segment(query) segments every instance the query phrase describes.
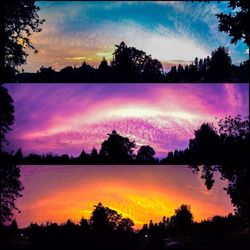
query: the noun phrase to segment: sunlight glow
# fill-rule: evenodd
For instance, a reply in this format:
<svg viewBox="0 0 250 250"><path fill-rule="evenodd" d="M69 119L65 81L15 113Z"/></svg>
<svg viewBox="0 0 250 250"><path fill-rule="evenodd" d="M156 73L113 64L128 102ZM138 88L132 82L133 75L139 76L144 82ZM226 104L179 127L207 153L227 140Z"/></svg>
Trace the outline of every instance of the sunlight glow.
<svg viewBox="0 0 250 250"><path fill-rule="evenodd" d="M220 179L216 177L216 183L212 190L204 192L204 182L200 180L200 176L194 175L191 170L184 166L95 166L24 166L22 172L22 181L25 186L23 198L19 199L17 205L23 212L17 215L17 219L21 226L26 226L31 222L41 223L46 221L61 222L71 219L78 223L82 217L89 218L94 208L93 206L100 202L121 214L125 217L131 218L135 223L135 228L140 228L151 219L155 222L159 222L163 216L170 216L174 214L175 209L184 203L191 205L191 209L195 220L198 221L217 215L225 215L233 210L229 198L223 188L223 183Z"/></svg>

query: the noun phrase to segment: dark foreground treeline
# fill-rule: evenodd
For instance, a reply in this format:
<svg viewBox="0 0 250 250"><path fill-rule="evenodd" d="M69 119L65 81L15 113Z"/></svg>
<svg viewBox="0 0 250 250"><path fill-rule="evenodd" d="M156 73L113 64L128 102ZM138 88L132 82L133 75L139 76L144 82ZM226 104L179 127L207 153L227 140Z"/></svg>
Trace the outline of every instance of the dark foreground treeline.
<svg viewBox="0 0 250 250"><path fill-rule="evenodd" d="M33 152L27 156L23 156L21 148L14 154L6 155L14 164L163 164L190 165L194 166L206 164L207 165L217 165L230 164L243 165L249 162L248 152L249 144L249 119L240 116L232 117L230 116L218 121L217 128L212 124L204 123L194 133L194 138L189 140L189 146L183 150L170 151L166 157L160 160L155 157L156 152L150 145L142 145L136 152L136 146L135 141L130 141L129 138L119 135L115 130L108 134L108 138L101 143L100 150L93 148L91 152L87 153L83 150L78 157L69 156L68 154L59 155L55 155L51 153L40 155Z"/></svg>
<svg viewBox="0 0 250 250"><path fill-rule="evenodd" d="M6 157L10 161L16 164L155 164L160 163L158 159L154 157L156 153L152 147L148 145L140 147L136 154L135 151L136 145L134 141L130 141L129 138L121 136L114 130L108 135L108 139L102 142L100 150L93 148L91 152L87 154L83 149L79 156L76 157L70 156L67 154L59 155L55 155L51 153L41 155L34 153L32 153L25 157L22 153L22 149L18 149L14 155L13 152L10 154L5 153L2 157Z"/></svg>
<svg viewBox="0 0 250 250"><path fill-rule="evenodd" d="M13 82L34 83L38 82L47 83L69 83L80 82L85 83L108 82L125 82L129 83L140 82L249 82L249 59L238 66L232 64L228 49L224 47L220 47L212 52L211 55L206 58L195 58L193 62L190 64L172 66L168 73L164 72L162 64L159 60L154 59L143 51L133 47L129 47L122 41L119 46L117 44L110 65L104 57L103 59L98 67L93 67L85 62L79 67L68 66L58 71L55 70L51 67L42 67L35 73L20 73L13 77L11 72L6 72L7 77L6 82Z"/></svg>
<svg viewBox="0 0 250 250"><path fill-rule="evenodd" d="M149 224L145 224L140 230L133 230L134 222L128 218L124 218L114 210L103 206L100 202L94 209L89 220L82 218L78 224L70 220L60 224L49 222L40 225L32 223L27 228L18 230L15 219L9 227L1 227L2 242L7 249L94 249L132 249L136 250L143 249L234 249L247 249L248 245L248 235L249 231L244 226L238 217L231 214L225 217L217 216L199 223L193 221L193 216L190 210L190 206L184 204L175 210L175 214L168 218L164 217L159 223L155 223L151 220Z"/></svg>

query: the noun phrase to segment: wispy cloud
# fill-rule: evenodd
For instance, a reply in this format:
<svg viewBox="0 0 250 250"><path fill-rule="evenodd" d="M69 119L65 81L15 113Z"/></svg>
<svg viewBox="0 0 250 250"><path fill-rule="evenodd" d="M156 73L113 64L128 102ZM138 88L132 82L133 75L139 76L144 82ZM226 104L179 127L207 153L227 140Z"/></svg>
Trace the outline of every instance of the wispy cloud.
<svg viewBox="0 0 250 250"><path fill-rule="evenodd" d="M31 39L39 52L38 54L30 54L27 65L23 67L28 71L35 71L44 64L46 66L51 65L57 69L61 68L67 65L79 65L87 57L91 65L98 65L104 55L110 60L115 49L114 45L124 41L130 46L134 46L145 51L163 62L163 64L170 64L174 61L182 60L188 62L193 61L196 56L201 58L206 56L220 45L229 46L233 59L237 63L248 58L244 52L247 48L241 42L236 46L230 44L230 38L225 34L218 31L218 21L215 14L226 8L226 3L158 2L119 2L115 3L101 2L63 2L59 3L53 2L48 3L39 3L41 8L40 15L47 20L43 25L43 31L38 34L34 34Z"/></svg>
<svg viewBox="0 0 250 250"><path fill-rule="evenodd" d="M160 157L165 156L169 150L185 148L188 144L188 140L193 136L193 131L203 122L214 122L216 117L221 119L227 115L248 114L249 108L247 84L185 84L185 88L180 84L59 84L12 84L7 86L14 101L16 110L15 115L17 119L12 131L7 135L10 142L9 149L15 149L22 147L24 153L36 152L43 153L50 152L78 155L83 148L88 152L94 147L99 147L101 143L114 128L121 134L135 140L138 146L148 144L154 147Z"/></svg>

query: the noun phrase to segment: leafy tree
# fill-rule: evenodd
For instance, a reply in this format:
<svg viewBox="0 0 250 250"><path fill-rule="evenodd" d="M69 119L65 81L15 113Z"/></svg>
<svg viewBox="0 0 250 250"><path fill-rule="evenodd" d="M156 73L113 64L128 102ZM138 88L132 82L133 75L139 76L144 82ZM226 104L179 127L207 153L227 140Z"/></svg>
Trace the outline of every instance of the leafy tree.
<svg viewBox="0 0 250 250"><path fill-rule="evenodd" d="M49 67L47 67L41 66L39 70L37 71L38 79L39 82L55 82L56 72L51 66Z"/></svg>
<svg viewBox="0 0 250 250"><path fill-rule="evenodd" d="M228 180L227 192L230 196L232 202L236 209L237 214L241 217L244 222L249 224L249 203L250 197L249 184L249 151L248 153L249 145L249 118L243 118L239 115L235 117L228 116L224 119L218 121L218 130L211 126L204 124L202 126L199 130L195 132L195 138L190 141L189 147L191 151L192 158L196 160L196 163L192 164L192 168L196 171L199 171L199 165L203 165L202 172L203 170L202 177L205 181L206 186L210 189L214 183L213 174L215 171L219 171L224 179Z"/></svg>
<svg viewBox="0 0 250 250"><path fill-rule="evenodd" d="M96 233L107 232L107 231L109 228L109 223L108 218L107 216L105 207L100 203L97 204L99 205L94 206L95 208L92 213L90 219L90 224L92 228Z"/></svg>
<svg viewBox="0 0 250 250"><path fill-rule="evenodd" d="M107 134L109 135L108 139L103 142L102 142L100 151L99 155L101 160L111 163L122 163L122 164L131 162L133 158L133 150L135 147L135 143L130 141L127 137L120 136L114 129L111 134Z"/></svg>
<svg viewBox="0 0 250 250"><path fill-rule="evenodd" d="M250 165L249 156L249 118L245 119L238 115L239 116L233 117L229 116L223 119L218 122L220 138L222 150L223 163L218 166L218 168L223 178L225 178L229 183L227 188L227 192L230 196L233 203L237 210L238 215L249 224L250 220L249 215L250 208L249 203L250 198L249 181L250 176L249 171L249 163Z"/></svg>
<svg viewBox="0 0 250 250"><path fill-rule="evenodd" d="M0 212L1 210L0 217L0 225L4 224L8 221L10 221L13 215L13 210L15 210L19 211L15 205L15 200L19 197L21 197L21 192L23 189L22 185L19 179L20 177L20 168L12 162L11 158L10 157L7 153L1 152L0 153L1 160L0 171Z"/></svg>
<svg viewBox="0 0 250 250"><path fill-rule="evenodd" d="M107 61L105 57L104 56L98 68L101 72L105 72L109 70L109 66Z"/></svg>
<svg viewBox="0 0 250 250"><path fill-rule="evenodd" d="M227 33L232 37L231 42L236 44L239 40L243 39L243 40L247 45L249 48L250 44L249 22L250 14L249 10L250 8L250 2L247 0L230 0L228 4L228 8L230 8L231 12L227 14L223 13L217 14L217 18L219 19L219 30Z"/></svg>
<svg viewBox="0 0 250 250"><path fill-rule="evenodd" d="M146 81L159 81L162 75L162 67L161 63L157 60L151 58L151 55L147 55L144 51L137 49L133 47L129 47L122 41L119 45L115 45L116 49L113 54L113 58L111 64L111 66L116 74L117 78L122 81L137 81L141 80Z"/></svg>
<svg viewBox="0 0 250 250"><path fill-rule="evenodd" d="M200 164L202 163L205 164L215 163L217 159L217 155L219 144L219 137L213 125L208 123L205 123L201 125L199 129L194 131L195 138L190 140L189 143L189 150L197 163Z"/></svg>
<svg viewBox="0 0 250 250"><path fill-rule="evenodd" d="M78 158L78 159L83 162L86 162L88 160L89 156L83 149Z"/></svg>
<svg viewBox="0 0 250 250"><path fill-rule="evenodd" d="M21 160L22 162L23 156L21 148L19 148L14 156L14 158L17 164L18 162L20 165Z"/></svg>
<svg viewBox="0 0 250 250"><path fill-rule="evenodd" d="M14 108L13 101L11 97L8 93L7 89L0 85L0 146L0 159L1 157L0 171L0 225L3 224L7 221L11 220L13 214L13 210L18 210L15 205L15 200L22 195L20 193L23 188L19 179L20 175L20 168L13 163L12 156L2 151L3 143L7 143L5 136L6 133L11 130L11 126L14 122Z"/></svg>
<svg viewBox="0 0 250 250"><path fill-rule="evenodd" d="M211 61L210 61L208 70L207 74L207 78L214 81L218 80L219 81L224 81L228 79L230 75L232 65L231 58L229 55L229 49L221 46L220 47L213 51L212 50L211 57Z"/></svg>
<svg viewBox="0 0 250 250"><path fill-rule="evenodd" d="M33 32L40 32L41 30L40 25L45 21L40 19L38 14L39 8L35 4L35 0L14 0L12 1L4 1L4 6L5 14L4 18L5 22L5 36L4 40L5 48L5 68L7 72L12 74L16 72L16 67L26 63L26 59L28 55L25 49L28 48L33 49L36 54L37 52L29 38Z"/></svg>
<svg viewBox="0 0 250 250"><path fill-rule="evenodd" d="M153 148L151 146L147 145L148 146L141 146L139 150L138 151L136 158L137 161L143 163L154 163L155 161L155 157L154 159L155 152Z"/></svg>
<svg viewBox="0 0 250 250"><path fill-rule="evenodd" d="M113 232L117 230L131 231L134 224L132 220L128 218L122 218L122 215L117 213L118 212L114 210L107 207L104 207L101 203L97 203L99 204L94 206L95 208L92 213L90 220L90 224L93 230L97 233L104 233Z"/></svg>
<svg viewBox="0 0 250 250"><path fill-rule="evenodd" d="M11 96L8 93L7 89L1 85L0 86L0 151L2 151L2 147L4 142L7 142L5 138L5 134L12 129L11 128L11 127L14 123L14 109L13 100Z"/></svg>
<svg viewBox="0 0 250 250"><path fill-rule="evenodd" d="M116 49L113 54L113 58L111 62L112 69L113 67L119 75L123 78L126 79L126 77L133 75L132 65L132 61L130 57L129 56L129 50L126 44L123 41L119 44L121 45L115 45Z"/></svg>
<svg viewBox="0 0 250 250"><path fill-rule="evenodd" d="M133 230L134 222L129 218L122 218L120 222L119 221L118 230L124 231L127 231L132 232Z"/></svg>
<svg viewBox="0 0 250 250"><path fill-rule="evenodd" d="M163 68L161 62L156 59L151 59L151 57L147 56L146 55L146 59L143 67L142 78L143 82L150 82L157 81L161 81L163 73Z"/></svg>
<svg viewBox="0 0 250 250"><path fill-rule="evenodd" d="M190 206L184 204L175 210L175 216L174 214L171 218L171 222L174 228L176 228L177 232L184 234L188 232L190 228L193 223L193 216L190 209Z"/></svg>

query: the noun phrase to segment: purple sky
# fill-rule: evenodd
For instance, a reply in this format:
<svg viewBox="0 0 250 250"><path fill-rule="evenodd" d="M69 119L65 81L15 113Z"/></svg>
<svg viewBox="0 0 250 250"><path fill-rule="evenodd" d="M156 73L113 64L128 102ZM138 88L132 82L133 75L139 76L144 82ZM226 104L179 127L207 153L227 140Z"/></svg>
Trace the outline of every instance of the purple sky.
<svg viewBox="0 0 250 250"><path fill-rule="evenodd" d="M14 101L16 121L12 131L8 133L7 138L10 143L7 150L16 150L20 147L25 155L32 152L41 153L53 152L58 154L67 153L74 156L79 155L82 149L88 152L94 147L99 149L101 142L107 138L107 134L114 129L120 134L136 141L137 146L149 144L155 149L158 157L164 157L169 150L185 148L188 144L188 140L193 137L193 131L203 122L216 122L215 118L223 118L227 115L234 115L239 114L246 116L249 112L249 84L5 84Z"/></svg>

